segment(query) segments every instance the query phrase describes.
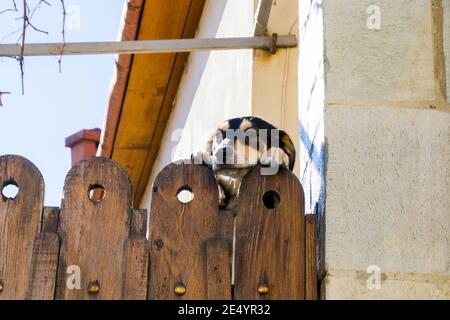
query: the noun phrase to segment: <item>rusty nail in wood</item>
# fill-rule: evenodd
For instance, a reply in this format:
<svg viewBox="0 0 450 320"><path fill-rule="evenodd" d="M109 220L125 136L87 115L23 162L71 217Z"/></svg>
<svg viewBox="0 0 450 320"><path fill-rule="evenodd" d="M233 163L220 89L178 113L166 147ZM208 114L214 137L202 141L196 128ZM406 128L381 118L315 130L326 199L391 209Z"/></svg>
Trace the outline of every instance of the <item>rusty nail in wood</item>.
<svg viewBox="0 0 450 320"><path fill-rule="evenodd" d="M177 285L176 283L174 290L175 294L178 294L176 295L181 296L185 294L186 290L186 286L184 284L180 283L178 283Z"/></svg>
<svg viewBox="0 0 450 320"><path fill-rule="evenodd" d="M96 279L95 281L91 281L88 285L87 292L88 290L88 293L93 295L98 293L100 290L100 285L98 281Z"/></svg>
<svg viewBox="0 0 450 320"><path fill-rule="evenodd" d="M269 285L264 284L260 284L258 287L258 293L264 295L268 294L270 290L271 289L267 286Z"/></svg>

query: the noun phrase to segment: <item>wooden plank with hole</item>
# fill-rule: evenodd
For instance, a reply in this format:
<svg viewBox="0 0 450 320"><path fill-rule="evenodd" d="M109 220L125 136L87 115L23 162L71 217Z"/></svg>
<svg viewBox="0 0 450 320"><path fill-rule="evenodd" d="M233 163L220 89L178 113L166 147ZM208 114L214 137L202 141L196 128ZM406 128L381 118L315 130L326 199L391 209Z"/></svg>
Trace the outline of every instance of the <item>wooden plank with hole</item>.
<svg viewBox="0 0 450 320"><path fill-rule="evenodd" d="M217 184L212 172L206 166L186 164L180 161L169 165L160 172L154 182L150 215L150 259L151 263L150 272L150 284L149 299L208 299L207 258L207 240L216 237L218 233L218 193ZM177 194L183 189L192 191L193 199L187 203L181 203L177 198ZM179 295L174 292L177 286ZM216 251L215 255L219 255Z"/></svg>
<svg viewBox="0 0 450 320"><path fill-rule="evenodd" d="M306 214L306 230L305 234L306 260L306 300L317 300L318 298L317 266L316 254L317 220L317 214Z"/></svg>
<svg viewBox="0 0 450 320"><path fill-rule="evenodd" d="M235 293L234 298L238 300L245 299L255 300L274 299L286 299L303 300L305 296L305 228L304 195L302 187L297 178L289 171L281 168L276 175L261 175L261 167L257 166L249 172L243 181L240 190L237 208L236 229Z"/></svg>
<svg viewBox="0 0 450 320"><path fill-rule="evenodd" d="M149 249L148 242L146 238L147 222L147 211L143 209L135 209L132 211L130 235L125 244L124 271L124 279L122 299L129 300L147 300L148 278L149 256Z"/></svg>
<svg viewBox="0 0 450 320"><path fill-rule="evenodd" d="M118 299L122 298L123 277L125 266L123 262L126 242L130 232L131 218L131 187L129 178L125 171L112 160L104 158L92 158L77 163L69 172L66 177L58 232L61 239L61 245L57 280L56 299ZM79 266L81 286L80 290L68 288L66 284L68 276L77 276L66 274L68 266ZM89 190L100 190L92 194L97 195L103 189L104 193L102 198L90 200ZM99 287L99 291L96 290L96 283Z"/></svg>
<svg viewBox="0 0 450 320"><path fill-rule="evenodd" d="M26 299L28 292L34 241L39 232L44 198L44 182L41 173L30 161L22 157L13 155L0 156L0 189L1 193L0 200L0 300ZM14 199L8 198L3 194L4 186L13 185L18 187L18 192Z"/></svg>
<svg viewBox="0 0 450 320"><path fill-rule="evenodd" d="M57 226L59 215L59 208L55 207L44 207L41 232L37 237L34 243L33 254L32 268L30 280L30 286L28 294L28 299L33 300L53 300L56 286L56 277L58 262L60 240L57 234Z"/></svg>

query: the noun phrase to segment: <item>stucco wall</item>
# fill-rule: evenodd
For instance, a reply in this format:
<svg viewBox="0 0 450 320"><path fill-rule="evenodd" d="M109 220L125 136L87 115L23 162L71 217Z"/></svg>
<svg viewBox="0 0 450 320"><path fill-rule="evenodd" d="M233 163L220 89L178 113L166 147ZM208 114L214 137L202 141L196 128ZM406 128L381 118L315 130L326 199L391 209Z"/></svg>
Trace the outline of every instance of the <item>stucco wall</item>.
<svg viewBox="0 0 450 320"><path fill-rule="evenodd" d="M322 286L322 296L327 299L355 298L360 299L373 298L396 299L427 298L450 298L449 247L450 225L450 107L442 104L435 87L440 85L435 77L436 49L430 0L376 0L345 0L324 2L325 51L326 73L324 128L326 143L325 277ZM380 8L381 28L371 30L367 27L368 7L374 4ZM374 274L365 272L371 264L380 270L380 287L373 286ZM447 8L449 0L443 0Z"/></svg>

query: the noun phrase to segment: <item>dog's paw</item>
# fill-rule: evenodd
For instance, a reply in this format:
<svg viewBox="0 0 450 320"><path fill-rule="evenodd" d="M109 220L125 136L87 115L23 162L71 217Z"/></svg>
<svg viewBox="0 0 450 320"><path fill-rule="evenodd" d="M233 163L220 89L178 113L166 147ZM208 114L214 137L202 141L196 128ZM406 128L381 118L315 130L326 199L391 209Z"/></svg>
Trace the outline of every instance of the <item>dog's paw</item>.
<svg viewBox="0 0 450 320"><path fill-rule="evenodd" d="M286 168L289 168L289 157L283 149L279 148L270 148L270 149L263 153L263 154L260 159L261 164L272 167L278 167L282 166Z"/></svg>
<svg viewBox="0 0 450 320"><path fill-rule="evenodd" d="M211 165L212 159L210 154L204 151L197 151L191 155L191 162L194 164L202 164Z"/></svg>
<svg viewBox="0 0 450 320"><path fill-rule="evenodd" d="M224 208L226 205L226 196L225 192L221 186L222 185L218 184L219 201L219 206L220 208Z"/></svg>

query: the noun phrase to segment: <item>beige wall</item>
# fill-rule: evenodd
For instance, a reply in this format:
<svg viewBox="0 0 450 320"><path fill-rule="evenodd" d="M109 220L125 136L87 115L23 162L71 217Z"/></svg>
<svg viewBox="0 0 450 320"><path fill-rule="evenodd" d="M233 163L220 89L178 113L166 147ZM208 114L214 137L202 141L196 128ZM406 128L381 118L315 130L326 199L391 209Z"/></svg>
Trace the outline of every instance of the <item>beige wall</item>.
<svg viewBox="0 0 450 320"><path fill-rule="evenodd" d="M322 286L322 294L325 299L357 298L411 299L416 298L435 299L450 298L449 248L450 228L450 109L438 88L443 84L438 74L446 72L437 62L441 56L439 34L435 32L437 15L432 10L431 1L425 0L339 0L325 2L323 8L325 56L325 99L324 128L326 144L326 164L325 182L326 186L324 262L325 276ZM380 8L381 25L379 30L370 30L367 26L367 7L374 4ZM367 282L373 280L366 271L371 264L380 268L381 287L371 289ZM444 39L450 39L450 30L446 29ZM447 7L449 0L443 0Z"/></svg>
<svg viewBox="0 0 450 320"><path fill-rule="evenodd" d="M290 135L297 150L299 152L298 134L299 130L298 121L298 62L299 48L294 48L290 49L279 49L275 55L272 55L262 51L256 51L254 55L253 70L252 101L252 114L267 120L277 127L284 129ZM298 37L298 5L296 1L288 0L279 0L272 7L268 24L268 34L277 33L280 35L295 35ZM297 176L299 173L299 156L297 151L297 156L294 172Z"/></svg>

